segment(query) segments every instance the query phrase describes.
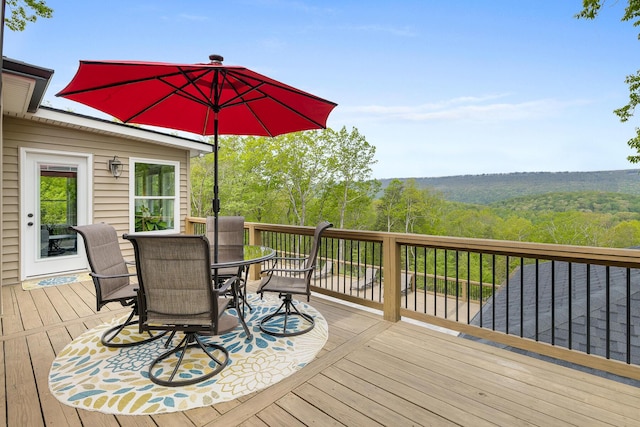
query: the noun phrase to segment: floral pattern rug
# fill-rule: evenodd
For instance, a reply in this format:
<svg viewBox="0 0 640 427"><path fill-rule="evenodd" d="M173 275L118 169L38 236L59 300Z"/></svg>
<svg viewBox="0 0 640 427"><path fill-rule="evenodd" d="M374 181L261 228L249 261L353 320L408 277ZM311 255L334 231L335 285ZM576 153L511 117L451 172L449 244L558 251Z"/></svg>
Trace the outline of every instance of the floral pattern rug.
<svg viewBox="0 0 640 427"><path fill-rule="evenodd" d="M92 279L88 273L79 273L77 274L72 274L60 276L54 276L50 277L27 280L22 282L22 286L23 290L27 290L40 289L46 287L56 286L70 284L79 282L84 281L91 281Z"/></svg>
<svg viewBox="0 0 640 427"><path fill-rule="evenodd" d="M52 394L64 404L79 408L113 414L137 415L166 413L191 409L234 399L272 385L291 375L312 361L328 339L328 325L323 316L311 306L303 302L298 302L298 307L314 317L316 326L307 334L286 338L274 337L260 332L259 322L262 317L276 310L281 302L278 298L266 296L262 301L256 294L248 294L248 301L254 310L246 312L245 318L254 338L248 342L240 324L234 330L223 335L205 338L221 344L229 351L230 362L217 376L194 385L179 387L166 387L155 384L148 379L148 366L155 357L166 350L163 346L167 339L161 339L129 348L109 348L102 345L100 339L104 330L124 319L116 319L85 332L66 346L53 362L49 375L49 387ZM236 314L232 308L228 314Z"/></svg>

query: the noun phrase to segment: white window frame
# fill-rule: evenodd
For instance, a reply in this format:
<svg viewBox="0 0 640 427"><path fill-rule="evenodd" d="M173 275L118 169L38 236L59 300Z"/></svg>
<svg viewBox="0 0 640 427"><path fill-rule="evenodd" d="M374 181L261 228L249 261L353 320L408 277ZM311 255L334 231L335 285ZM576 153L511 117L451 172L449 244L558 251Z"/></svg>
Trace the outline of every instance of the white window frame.
<svg viewBox="0 0 640 427"><path fill-rule="evenodd" d="M131 234L169 234L180 233L181 210L180 195L181 188L180 185L180 161L174 161L146 158L135 158L131 157L129 161L129 216L130 223L129 228ZM174 184L175 192L174 196L164 196L140 197L135 195L135 165L141 163L173 166L175 170L174 177L175 182ZM172 229L138 232L135 231L135 208L136 200L145 198L154 199L162 198L163 199L174 199L174 228Z"/></svg>

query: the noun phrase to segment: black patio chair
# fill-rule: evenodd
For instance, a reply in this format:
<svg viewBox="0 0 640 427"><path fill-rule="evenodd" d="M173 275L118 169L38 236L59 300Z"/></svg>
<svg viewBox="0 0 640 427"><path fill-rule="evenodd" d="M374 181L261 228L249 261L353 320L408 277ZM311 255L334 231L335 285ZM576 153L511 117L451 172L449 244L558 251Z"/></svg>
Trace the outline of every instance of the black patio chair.
<svg viewBox="0 0 640 427"><path fill-rule="evenodd" d="M126 340L120 335L123 330L129 326L135 325L139 322L133 318L138 315L137 296L137 283L130 278L137 276L135 272L130 272L128 266L135 263L125 261L121 252L117 234L115 228L105 223L88 224L70 227L77 232L83 239L87 257L91 270L90 274L95 288L97 308L99 312L104 305L115 301L123 306L129 306L133 308L126 321L106 330L101 338L102 344L108 347L129 347L160 338L163 334L149 334L149 338L131 339L136 334L128 334Z"/></svg>
<svg viewBox="0 0 640 427"><path fill-rule="evenodd" d="M229 363L229 353L222 345L203 341L203 335L218 335L222 316L231 300L223 296L238 278L234 276L217 288L213 288L209 242L205 236L189 235L125 235L124 238L130 240L134 245L139 286L138 291L140 331L160 331L183 332L184 336L177 345L156 358L149 366L149 377L154 383L166 386L183 386L197 383L217 375Z"/></svg>
<svg viewBox="0 0 640 427"><path fill-rule="evenodd" d="M307 257L302 258L296 257L276 257L271 268L261 271L267 275L262 278L257 291L262 297L265 292L277 293L283 301L277 311L264 317L260 323L260 329L267 334L280 337L301 335L312 330L315 324L313 317L307 313L299 311L293 300L293 295L306 295L308 302L311 294L310 283L314 274L322 233L333 225L324 220L315 229L312 246ZM298 264L300 268L287 268L287 265ZM292 329L287 330L288 326Z"/></svg>

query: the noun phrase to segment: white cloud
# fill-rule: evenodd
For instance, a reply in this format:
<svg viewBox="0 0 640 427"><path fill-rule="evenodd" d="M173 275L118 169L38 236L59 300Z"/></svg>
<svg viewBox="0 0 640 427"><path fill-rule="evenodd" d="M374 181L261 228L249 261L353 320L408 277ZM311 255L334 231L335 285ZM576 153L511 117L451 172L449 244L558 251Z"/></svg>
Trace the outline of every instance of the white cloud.
<svg viewBox="0 0 640 427"><path fill-rule="evenodd" d="M361 120L377 120L412 121L416 122L461 120L474 121L499 121L532 120L556 116L561 112L574 106L587 104L584 100L561 101L554 99L543 99L518 102L489 102L506 97L508 95L488 95L481 97L461 97L434 103L409 106L396 105L392 106L375 105L357 106L340 106L339 114L351 117L357 117Z"/></svg>

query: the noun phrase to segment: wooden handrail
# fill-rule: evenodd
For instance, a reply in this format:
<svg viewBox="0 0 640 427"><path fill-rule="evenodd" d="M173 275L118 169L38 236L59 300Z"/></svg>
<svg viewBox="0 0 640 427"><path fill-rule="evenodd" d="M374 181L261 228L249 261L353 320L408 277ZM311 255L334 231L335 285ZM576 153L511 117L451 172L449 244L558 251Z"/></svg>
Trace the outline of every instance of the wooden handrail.
<svg viewBox="0 0 640 427"><path fill-rule="evenodd" d="M640 251L633 249L624 249L550 244L442 236L336 229L332 228L324 233L323 238L376 243L382 246L382 259L380 268L384 269L384 278L381 292L385 294L382 304L359 296L315 286L314 291L381 310L385 320L396 322L404 316L469 334L490 339L497 342L595 368L634 378L640 379L640 367L590 354L583 353L488 329L429 314L417 312L402 306L403 298L400 287L400 278L403 271L401 248L405 246L493 256L548 261L562 261L571 263L640 269ZM260 244L263 232L309 236L313 235L314 227L307 227L246 222L244 226L248 229L249 243ZM468 304L470 298L466 293L467 281L470 285L499 288L500 284L476 282L462 278L453 278L431 274L430 278L443 279L457 285L463 284L461 293L456 295L456 299ZM194 229L194 224L203 224L205 219L188 217L185 226L187 232ZM259 278L259 266L255 266L250 277L255 280ZM640 325L631 325L634 329ZM332 260L339 263L343 260Z"/></svg>

